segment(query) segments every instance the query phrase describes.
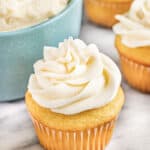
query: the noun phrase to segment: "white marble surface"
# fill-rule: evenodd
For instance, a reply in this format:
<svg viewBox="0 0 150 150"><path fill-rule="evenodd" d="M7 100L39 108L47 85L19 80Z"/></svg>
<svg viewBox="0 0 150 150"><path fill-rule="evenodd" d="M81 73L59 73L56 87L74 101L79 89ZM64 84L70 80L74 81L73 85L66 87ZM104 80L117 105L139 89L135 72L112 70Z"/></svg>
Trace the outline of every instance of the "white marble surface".
<svg viewBox="0 0 150 150"><path fill-rule="evenodd" d="M133 89L123 80L122 85L125 91L126 98L126 102L118 121L113 137L111 141L106 150L150 150L150 95L143 94ZM0 103L0 150L42 150L42 148L39 144L34 131L31 121L29 117L23 100L14 102L4 103ZM115 60L118 65L118 57L113 43L114 39L114 35L111 30L98 27L90 23L85 20L82 27L80 38L84 40L85 42L90 43L92 42L97 44L101 51L105 53Z"/></svg>

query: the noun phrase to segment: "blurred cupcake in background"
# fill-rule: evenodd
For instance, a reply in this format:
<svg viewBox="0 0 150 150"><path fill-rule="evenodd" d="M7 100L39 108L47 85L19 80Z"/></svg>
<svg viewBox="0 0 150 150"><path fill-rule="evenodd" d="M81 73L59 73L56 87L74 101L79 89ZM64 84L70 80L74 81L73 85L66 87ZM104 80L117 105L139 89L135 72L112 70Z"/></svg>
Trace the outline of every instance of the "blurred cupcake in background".
<svg viewBox="0 0 150 150"><path fill-rule="evenodd" d="M58 48L50 47L44 47L44 59L37 61L34 65L34 69L35 73L30 76L28 88L26 95L26 102L28 110L30 114L38 137L40 142L44 147L44 148L49 150L53 149L58 150L69 150L73 148L79 150L85 150L89 149L98 150L96 149L103 150L109 142L111 138L115 124L124 102L124 96L123 91L120 86L121 79L121 75L119 70L115 64L110 58L99 52L98 48L93 44L87 45L79 39L74 40L71 38L60 43Z"/></svg>
<svg viewBox="0 0 150 150"><path fill-rule="evenodd" d="M120 55L121 64L123 73L126 79L129 83L132 86L144 92L150 92L150 0L135 0L133 3L129 12L123 15L117 15L116 18L121 22L117 24L116 24L113 29L116 34L116 39L115 43L117 48Z"/></svg>
<svg viewBox="0 0 150 150"><path fill-rule="evenodd" d="M88 18L93 22L100 25L108 27L112 27L117 21L115 18L116 13L117 14L120 14L125 13L129 9L131 4L133 0L84 0L85 4L85 10Z"/></svg>

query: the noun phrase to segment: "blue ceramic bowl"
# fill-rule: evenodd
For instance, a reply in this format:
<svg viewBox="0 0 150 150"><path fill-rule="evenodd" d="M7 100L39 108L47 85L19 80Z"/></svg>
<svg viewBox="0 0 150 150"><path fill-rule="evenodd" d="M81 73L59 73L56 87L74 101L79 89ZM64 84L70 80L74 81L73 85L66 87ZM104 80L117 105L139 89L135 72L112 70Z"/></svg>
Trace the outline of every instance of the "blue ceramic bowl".
<svg viewBox="0 0 150 150"><path fill-rule="evenodd" d="M48 45L57 46L59 42L72 35L74 38L78 37L80 31L82 14L82 0L72 0L66 9L58 15L49 20L35 26L34 26L19 30L10 32L1 32L0 35L0 101L10 101L19 99L24 97L24 93L25 93L28 81L29 76L33 71L33 63L37 60L43 57L43 46Z"/></svg>

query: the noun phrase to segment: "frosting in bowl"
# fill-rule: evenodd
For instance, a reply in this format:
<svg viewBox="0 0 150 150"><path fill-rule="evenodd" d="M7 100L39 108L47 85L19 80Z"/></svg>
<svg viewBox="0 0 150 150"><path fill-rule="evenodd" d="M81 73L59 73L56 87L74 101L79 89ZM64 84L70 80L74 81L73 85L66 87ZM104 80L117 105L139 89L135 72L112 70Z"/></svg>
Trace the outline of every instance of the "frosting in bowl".
<svg viewBox="0 0 150 150"><path fill-rule="evenodd" d="M10 31L23 28L29 26L37 24L48 19L49 18L54 16L63 10L67 5L69 0L0 0L0 31Z"/></svg>
<svg viewBox="0 0 150 150"><path fill-rule="evenodd" d="M28 87L29 92L31 93L34 100L41 106L49 109L54 112L63 114L68 115L76 114L84 111L101 107L111 102L116 95L120 86L121 79L121 75L119 70L115 64L110 58L99 52L98 48L93 44L87 45L82 41L78 39L72 40L74 39L70 38L62 43L60 43L58 48L50 47L44 47L44 59L37 61L34 65L34 69L35 73L30 76Z"/></svg>
<svg viewBox="0 0 150 150"><path fill-rule="evenodd" d="M135 0L132 5L128 13L127 13L123 15L117 15L116 17L120 22L113 27L114 32L117 34L121 35L122 39L122 43L127 46L132 48L141 47L150 46L150 0Z"/></svg>

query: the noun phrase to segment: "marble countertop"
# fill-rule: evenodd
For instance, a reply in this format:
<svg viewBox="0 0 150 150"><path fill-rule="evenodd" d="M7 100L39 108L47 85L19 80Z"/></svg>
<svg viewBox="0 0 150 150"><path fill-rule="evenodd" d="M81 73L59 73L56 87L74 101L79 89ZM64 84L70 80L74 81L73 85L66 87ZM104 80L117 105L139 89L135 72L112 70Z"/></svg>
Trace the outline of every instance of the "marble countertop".
<svg viewBox="0 0 150 150"><path fill-rule="evenodd" d="M125 105L121 113L112 139L106 150L150 150L150 95L143 94L131 88L123 79L122 86L125 91L126 99ZM35 134L32 124L25 107L24 100L19 101L6 103L0 103L0 150L42 150L42 147L40 146ZM96 43L102 52L108 55L118 64L118 56L116 51L114 47L114 36L113 32L109 29L101 28L90 23L85 19L82 26L80 38L88 43Z"/></svg>

